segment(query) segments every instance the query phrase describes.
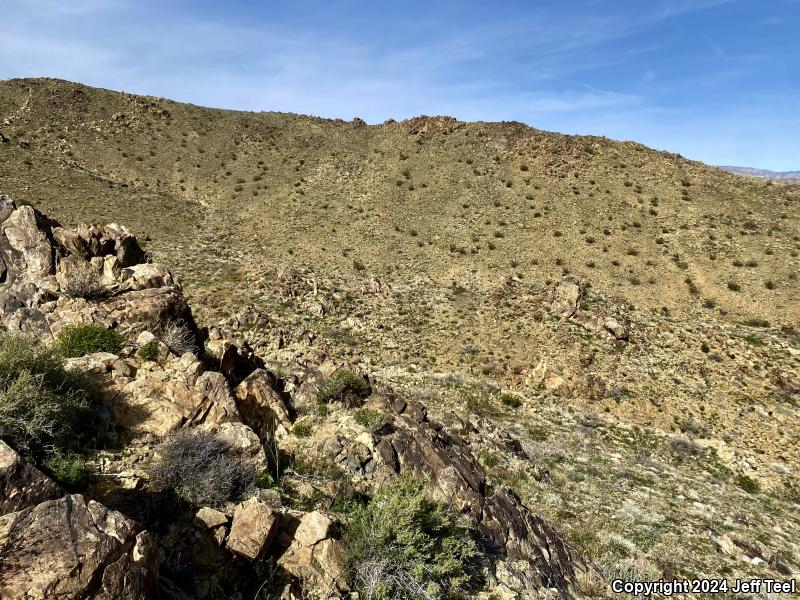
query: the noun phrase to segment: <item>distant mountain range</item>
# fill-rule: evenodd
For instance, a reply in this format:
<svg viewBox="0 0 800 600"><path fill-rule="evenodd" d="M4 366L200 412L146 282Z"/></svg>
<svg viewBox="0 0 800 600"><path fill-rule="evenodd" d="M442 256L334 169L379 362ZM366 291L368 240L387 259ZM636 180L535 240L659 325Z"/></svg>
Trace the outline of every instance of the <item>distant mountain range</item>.
<svg viewBox="0 0 800 600"><path fill-rule="evenodd" d="M734 166L720 166L721 169L738 174L764 178L768 179L787 180L791 181L796 180L800 181L800 171L795 171L777 172L764 169Z"/></svg>

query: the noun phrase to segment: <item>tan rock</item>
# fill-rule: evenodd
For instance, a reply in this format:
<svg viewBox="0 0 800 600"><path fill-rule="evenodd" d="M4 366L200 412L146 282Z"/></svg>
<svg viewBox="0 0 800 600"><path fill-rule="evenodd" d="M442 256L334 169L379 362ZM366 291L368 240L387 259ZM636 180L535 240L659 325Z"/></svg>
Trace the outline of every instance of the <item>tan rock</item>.
<svg viewBox="0 0 800 600"><path fill-rule="evenodd" d="M295 538L301 545L308 546L312 546L329 537L329 534L332 523L330 519L318 511L313 511L303 516L295 534Z"/></svg>
<svg viewBox="0 0 800 600"><path fill-rule="evenodd" d="M278 515L267 505L257 501L251 501L237 506L234 512L232 525L227 544L228 548L237 554L250 560L255 560L269 545L275 532Z"/></svg>
<svg viewBox="0 0 800 600"><path fill-rule="evenodd" d="M202 507L197 512L195 516L195 523L206 528L211 529L227 524L228 520L227 516L223 513L209 507Z"/></svg>
<svg viewBox="0 0 800 600"><path fill-rule="evenodd" d="M156 597L157 552L156 546L147 532L138 533L136 523L94 501L86 502L81 495L69 495L60 499L47 501L36 506L0 517L0 597L5 599L50 598L142 599Z"/></svg>

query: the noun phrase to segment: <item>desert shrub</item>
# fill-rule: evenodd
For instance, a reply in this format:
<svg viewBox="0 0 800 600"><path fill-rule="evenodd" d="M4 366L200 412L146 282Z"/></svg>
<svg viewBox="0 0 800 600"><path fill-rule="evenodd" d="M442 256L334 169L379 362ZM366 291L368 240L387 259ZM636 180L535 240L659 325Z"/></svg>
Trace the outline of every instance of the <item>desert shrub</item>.
<svg viewBox="0 0 800 600"><path fill-rule="evenodd" d="M741 291L741 285L736 282L731 281L727 283L727 288L731 291L737 292Z"/></svg>
<svg viewBox="0 0 800 600"><path fill-rule="evenodd" d="M506 392L500 395L500 401L505 405L509 407L516 408L520 407L522 404L522 399L515 394Z"/></svg>
<svg viewBox="0 0 800 600"><path fill-rule="evenodd" d="M421 599L434 600L464 597L476 582L476 570L477 547L463 518L454 511L426 495L421 482L405 477L379 492L365 505L356 505L349 511L344 539L348 562L348 572L354 588L362 598L374 600L395 599Z"/></svg>
<svg viewBox="0 0 800 600"><path fill-rule="evenodd" d="M89 471L84 457L78 453L57 451L50 454L43 460L42 465L45 471L58 483L64 488L69 491L79 491L85 489L89 476Z"/></svg>
<svg viewBox="0 0 800 600"><path fill-rule="evenodd" d="M354 420L361 425L373 433L378 431L387 423L386 415L379 411L363 408L356 411L354 415Z"/></svg>
<svg viewBox="0 0 800 600"><path fill-rule="evenodd" d="M328 403L336 401L341 401L364 398L368 396L371 392L371 388L368 382L361 376L345 368L340 368L324 381L320 385L317 392L317 401L323 403Z"/></svg>
<svg viewBox="0 0 800 600"><path fill-rule="evenodd" d="M229 442L211 433L187 430L174 433L167 437L158 447L159 460L150 470L151 484L156 491L171 491L178 497L195 506L218 506L226 501L241 495L253 483L254 475L236 454Z"/></svg>
<svg viewBox="0 0 800 600"><path fill-rule="evenodd" d="M744 474L740 474L735 477L734 483L739 487L748 493L753 494L760 492L760 485L758 481Z"/></svg>
<svg viewBox="0 0 800 600"><path fill-rule="evenodd" d="M69 297L91 299L102 297L106 291L101 281L100 274L87 262L81 262L76 264L68 273L67 271L64 291Z"/></svg>
<svg viewBox="0 0 800 600"><path fill-rule="evenodd" d="M310 424L306 423L296 423L291 429L292 434L298 437L306 437L310 436L312 432L312 428Z"/></svg>
<svg viewBox="0 0 800 600"><path fill-rule="evenodd" d="M63 447L81 438L80 434L89 418L87 395L84 382L79 374L66 369L62 358L54 348L47 347L37 340L26 336L7 334L0 334L0 434L21 451L39 456L46 446Z"/></svg>
<svg viewBox="0 0 800 600"><path fill-rule="evenodd" d="M116 354L121 350L125 341L119 333L99 324L72 324L64 327L59 333L56 339L57 348L65 357L77 357L96 352L108 352Z"/></svg>
<svg viewBox="0 0 800 600"><path fill-rule="evenodd" d="M152 339L146 343L141 346L137 351L137 355L141 360L146 361L155 361L158 357L158 340Z"/></svg>
<svg viewBox="0 0 800 600"><path fill-rule="evenodd" d="M181 320L176 321L170 320L165 323L161 328L159 336L160 340L165 344L174 355L181 356L188 352L193 353L197 353L198 349L195 335L187 324Z"/></svg>

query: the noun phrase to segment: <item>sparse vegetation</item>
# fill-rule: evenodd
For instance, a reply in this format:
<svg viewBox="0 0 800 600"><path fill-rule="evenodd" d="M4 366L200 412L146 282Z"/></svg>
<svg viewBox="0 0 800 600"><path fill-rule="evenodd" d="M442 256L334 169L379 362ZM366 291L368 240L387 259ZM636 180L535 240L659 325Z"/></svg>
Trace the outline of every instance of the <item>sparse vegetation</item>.
<svg viewBox="0 0 800 600"><path fill-rule="evenodd" d="M386 415L379 411L363 408L361 408L354 413L354 420L365 428L374 433L380 430L386 424L387 420Z"/></svg>
<svg viewBox="0 0 800 600"><path fill-rule="evenodd" d="M346 368L341 368L336 371L319 385L317 396L317 401L321 403L344 402L357 401L368 396L371 392L371 388L368 382L361 376Z"/></svg>
<svg viewBox="0 0 800 600"><path fill-rule="evenodd" d="M65 278L65 293L69 296L74 298L95 299L103 297L106 291L101 281L101 277L94 267L85 261L75 262L73 267L67 271Z"/></svg>

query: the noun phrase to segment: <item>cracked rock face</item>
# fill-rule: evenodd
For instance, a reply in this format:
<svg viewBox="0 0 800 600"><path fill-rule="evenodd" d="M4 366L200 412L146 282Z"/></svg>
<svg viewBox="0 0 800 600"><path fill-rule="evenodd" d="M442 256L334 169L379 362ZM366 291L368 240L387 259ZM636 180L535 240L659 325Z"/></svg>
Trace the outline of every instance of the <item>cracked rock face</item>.
<svg viewBox="0 0 800 600"><path fill-rule="evenodd" d="M67 495L60 499L47 501L32 507L0 517L0 597L9 599L38 598L79 599L131 599L156 597L156 547L147 532L139 532L135 523L121 514L93 501L86 502L81 495Z"/></svg>

